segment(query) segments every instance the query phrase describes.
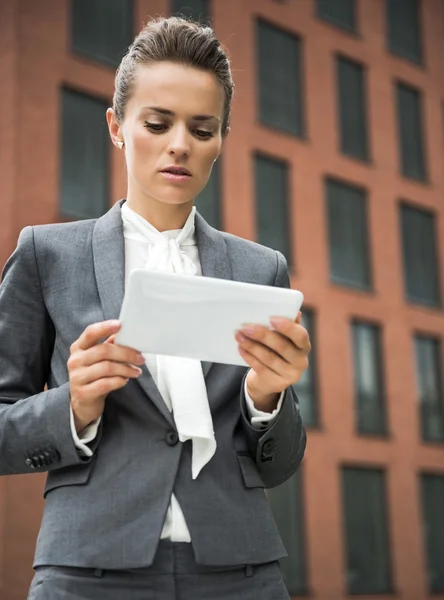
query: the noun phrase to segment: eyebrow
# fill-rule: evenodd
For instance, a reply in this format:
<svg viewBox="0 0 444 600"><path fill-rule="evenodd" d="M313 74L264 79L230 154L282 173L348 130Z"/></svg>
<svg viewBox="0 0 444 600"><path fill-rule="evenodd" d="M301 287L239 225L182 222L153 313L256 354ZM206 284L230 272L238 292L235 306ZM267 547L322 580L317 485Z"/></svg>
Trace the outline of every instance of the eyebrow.
<svg viewBox="0 0 444 600"><path fill-rule="evenodd" d="M175 116L175 113L173 111L159 107L151 106L146 106L142 109L148 109L163 115L168 116ZM214 120L220 123L220 119L212 115L196 115L192 116L193 120L202 121Z"/></svg>

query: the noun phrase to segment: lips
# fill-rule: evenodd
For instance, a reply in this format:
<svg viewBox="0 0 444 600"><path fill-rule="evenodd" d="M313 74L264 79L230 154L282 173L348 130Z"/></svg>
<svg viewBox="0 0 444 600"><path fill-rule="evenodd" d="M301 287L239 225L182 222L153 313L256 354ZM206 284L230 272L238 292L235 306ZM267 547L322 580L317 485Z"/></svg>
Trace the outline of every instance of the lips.
<svg viewBox="0 0 444 600"><path fill-rule="evenodd" d="M191 176L191 172L187 169L182 167L178 167L172 166L166 168L161 171L163 173L169 173L173 175L184 176Z"/></svg>

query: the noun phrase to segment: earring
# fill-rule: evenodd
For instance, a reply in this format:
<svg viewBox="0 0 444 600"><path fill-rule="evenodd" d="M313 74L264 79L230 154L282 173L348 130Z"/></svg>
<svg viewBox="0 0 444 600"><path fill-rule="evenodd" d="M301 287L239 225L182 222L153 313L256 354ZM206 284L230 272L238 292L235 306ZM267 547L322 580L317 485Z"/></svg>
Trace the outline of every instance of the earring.
<svg viewBox="0 0 444 600"><path fill-rule="evenodd" d="M124 142L120 141L116 142L117 147L120 149L122 149L124 145Z"/></svg>

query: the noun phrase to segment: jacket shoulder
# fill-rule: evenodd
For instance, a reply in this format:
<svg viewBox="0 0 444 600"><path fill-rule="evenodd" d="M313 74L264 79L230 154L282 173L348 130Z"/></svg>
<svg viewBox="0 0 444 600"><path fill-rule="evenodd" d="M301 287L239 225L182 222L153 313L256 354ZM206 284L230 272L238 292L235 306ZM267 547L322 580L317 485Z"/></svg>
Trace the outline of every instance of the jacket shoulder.
<svg viewBox="0 0 444 600"><path fill-rule="evenodd" d="M52 246L61 244L65 245L84 240L90 237L97 219L89 219L80 221L38 225L32 226L36 245L47 245Z"/></svg>

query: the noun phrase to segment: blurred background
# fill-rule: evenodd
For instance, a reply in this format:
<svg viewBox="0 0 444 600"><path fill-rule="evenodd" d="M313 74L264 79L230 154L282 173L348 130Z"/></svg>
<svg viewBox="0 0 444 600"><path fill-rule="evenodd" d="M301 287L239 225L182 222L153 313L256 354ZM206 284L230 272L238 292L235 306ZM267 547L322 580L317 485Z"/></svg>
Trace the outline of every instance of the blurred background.
<svg viewBox="0 0 444 600"><path fill-rule="evenodd" d="M179 12L211 22L230 52L236 85L231 134L207 188L196 201L200 211L213 226L278 249L288 258L293 286L306 294L304 321L312 336L311 366L298 387L308 437L307 455L297 476L268 494L290 556L282 563L288 588L295 598L308 596L314 600L342 600L352 594L364 599L376 594L383 600L395 597L405 600L444 599L444 406L442 380L444 212L444 0L0 0L0 181L0 268L14 249L19 232L25 225L97 217L125 194L125 169L122 154L110 144L104 113L112 101L114 73L121 56L148 17ZM33 552L43 506L43 475L0 478L0 600L24 600L31 577Z"/></svg>

